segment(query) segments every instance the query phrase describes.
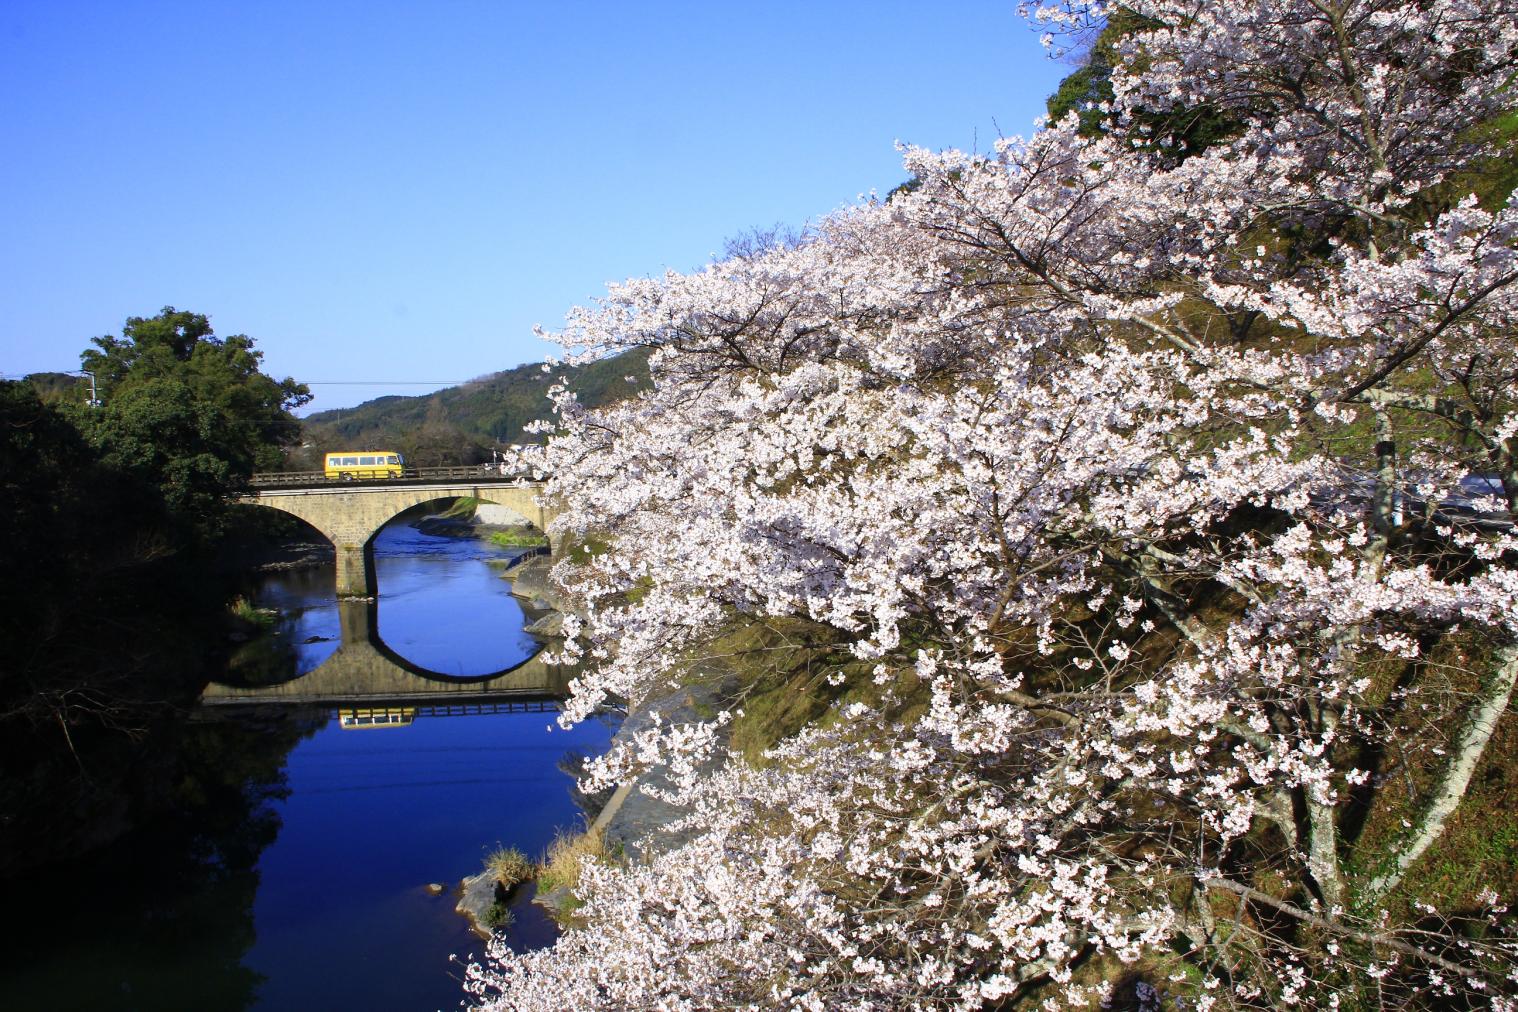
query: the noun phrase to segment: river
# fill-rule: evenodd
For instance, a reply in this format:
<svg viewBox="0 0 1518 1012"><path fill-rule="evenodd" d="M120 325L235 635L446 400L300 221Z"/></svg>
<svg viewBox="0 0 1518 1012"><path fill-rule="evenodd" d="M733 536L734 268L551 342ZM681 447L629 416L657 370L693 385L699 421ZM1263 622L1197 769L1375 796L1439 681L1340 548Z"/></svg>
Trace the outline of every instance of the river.
<svg viewBox="0 0 1518 1012"><path fill-rule="evenodd" d="M179 812L96 856L73 877L40 882L11 909L37 911L26 937L0 962L7 1007L161 1009L443 1009L460 1005L462 966L449 957L481 953L484 944L454 911L453 885L479 870L486 851L504 844L536 857L558 833L582 822L562 759L604 750L612 728L593 721L569 731L557 728L551 704L494 701L484 706L388 707L395 725L344 728L335 709L297 704L205 707L185 729L180 745ZM396 522L380 533L374 549L380 595L373 629L384 651L434 675L463 679L511 668L537 649L497 567L513 553L472 539L437 537ZM244 651L235 680L276 683L319 668L338 651L343 633L330 567L266 576L254 590L255 603L281 612L277 630ZM549 943L554 929L530 904L518 901L509 938L516 947ZM429 882L450 887L433 896Z"/></svg>

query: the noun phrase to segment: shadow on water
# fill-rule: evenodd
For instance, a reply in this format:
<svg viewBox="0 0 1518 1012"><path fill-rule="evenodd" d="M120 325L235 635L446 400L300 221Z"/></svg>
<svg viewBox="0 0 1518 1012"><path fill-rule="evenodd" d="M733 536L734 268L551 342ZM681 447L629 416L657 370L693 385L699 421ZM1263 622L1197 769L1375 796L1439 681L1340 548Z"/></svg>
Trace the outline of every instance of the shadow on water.
<svg viewBox="0 0 1518 1012"><path fill-rule="evenodd" d="M582 817L559 762L566 752L600 753L613 728L593 722L563 732L542 693L480 699L479 675L525 666L538 645L522 632L522 612L489 562L508 554L478 542L432 537L404 528L382 532L376 552L381 593L377 614L337 607L331 569L275 574L256 588L254 603L280 612L276 634L250 642L222 680L257 689L299 686L301 678L343 659L382 658L387 675L417 667L448 677L422 681L453 696L313 703L293 695L202 707L153 754L173 785L168 814L108 848L12 891L5 904L24 939L0 951L0 991L7 1007L63 1009L421 1009L458 1007L462 968L449 958L484 951L455 909L451 889L434 896L428 883L451 885L480 870L487 851L511 845L534 857ZM515 947L549 944L555 930L518 897L519 928L507 940Z"/></svg>
<svg viewBox="0 0 1518 1012"><path fill-rule="evenodd" d="M176 743L171 804L167 812L121 840L68 866L10 884L5 902L12 929L0 966L6 1007L21 1009L241 1009L252 1004L263 977L243 962L255 939L253 915L261 855L281 831L278 804L287 794L284 768L293 747L317 726L293 710L271 719L185 725Z"/></svg>

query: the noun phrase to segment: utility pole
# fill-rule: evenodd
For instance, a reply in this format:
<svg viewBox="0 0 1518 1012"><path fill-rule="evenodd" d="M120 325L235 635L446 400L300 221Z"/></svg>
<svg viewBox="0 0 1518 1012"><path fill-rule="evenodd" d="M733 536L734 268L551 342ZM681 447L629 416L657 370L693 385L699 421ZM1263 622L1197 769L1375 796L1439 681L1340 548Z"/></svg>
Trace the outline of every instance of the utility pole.
<svg viewBox="0 0 1518 1012"><path fill-rule="evenodd" d="M97 389L95 372L87 370L59 370L49 374L54 375L83 376L88 378L90 386L89 396L87 400L88 407L96 408L100 406ZM26 379L31 375L40 375L41 373L35 374L24 374L14 378ZM0 379L7 379L12 378L0 373Z"/></svg>

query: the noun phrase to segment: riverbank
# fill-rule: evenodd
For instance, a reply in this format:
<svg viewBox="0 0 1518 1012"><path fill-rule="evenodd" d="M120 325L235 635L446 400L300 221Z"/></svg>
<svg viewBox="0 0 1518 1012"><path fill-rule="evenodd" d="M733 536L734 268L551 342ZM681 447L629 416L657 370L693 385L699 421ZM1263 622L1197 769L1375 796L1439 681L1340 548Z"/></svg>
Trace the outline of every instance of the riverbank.
<svg viewBox="0 0 1518 1012"><path fill-rule="evenodd" d="M733 713L733 719L714 728L714 747L696 769L699 776L714 774L733 752L759 767L769 763L768 749L829 712L860 702L885 707L895 720L912 721L925 712L930 700L929 687L912 671L897 672L895 678L880 684L864 661L844 661L841 668L848 677L836 683L816 676L818 660L838 661L825 646L807 642L803 624L736 616L727 628L708 643L678 679L630 703L609 748L630 747L640 735L656 725L668 730L684 725L707 724L719 712ZM685 822L689 810L660 799L676 785L667 767L657 766L599 796L579 799L586 830L561 848L577 857L617 863L645 863L694 839L702 830ZM541 876L538 903L546 906L563 927L575 926L580 900L574 893L574 871L554 870L554 885Z"/></svg>
<svg viewBox="0 0 1518 1012"><path fill-rule="evenodd" d="M543 932L544 911L558 927L571 925L578 902L573 893L579 863L589 857L637 862L687 841L695 831L679 824L687 812L655 796L674 787L668 771L661 767L596 796L586 796L576 788L571 792L584 820L581 832L561 833L521 881L504 882L489 868L460 880L453 889L457 911L482 939L503 933L509 946L517 950L553 944L558 928ZM680 682L631 705L608 744L608 749L629 743L654 724L675 725L702 722L734 702L741 688L753 681L752 674L730 659L715 656L702 661ZM550 578L555 560L546 554L525 554L497 566L528 620L522 630L549 648L561 637L564 614L573 609ZM442 536L494 541L493 535L503 531L518 535L534 529L520 523L498 523L483 503L473 510L457 510L412 524L422 531ZM731 724L718 729L717 747L701 768L703 774L715 771L732 743ZM559 766L576 777L583 772L583 756ZM752 634L742 629L734 633L737 640L750 639Z"/></svg>

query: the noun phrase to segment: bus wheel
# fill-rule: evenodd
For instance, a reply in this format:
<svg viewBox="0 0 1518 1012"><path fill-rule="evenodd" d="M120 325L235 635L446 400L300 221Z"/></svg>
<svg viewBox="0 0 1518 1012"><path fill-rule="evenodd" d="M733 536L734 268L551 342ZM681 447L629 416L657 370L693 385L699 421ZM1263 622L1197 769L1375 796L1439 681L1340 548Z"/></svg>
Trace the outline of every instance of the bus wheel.
<svg viewBox="0 0 1518 1012"><path fill-rule="evenodd" d="M347 472L343 472L340 476L342 481L350 481L354 480L355 476L353 473Z"/></svg>

